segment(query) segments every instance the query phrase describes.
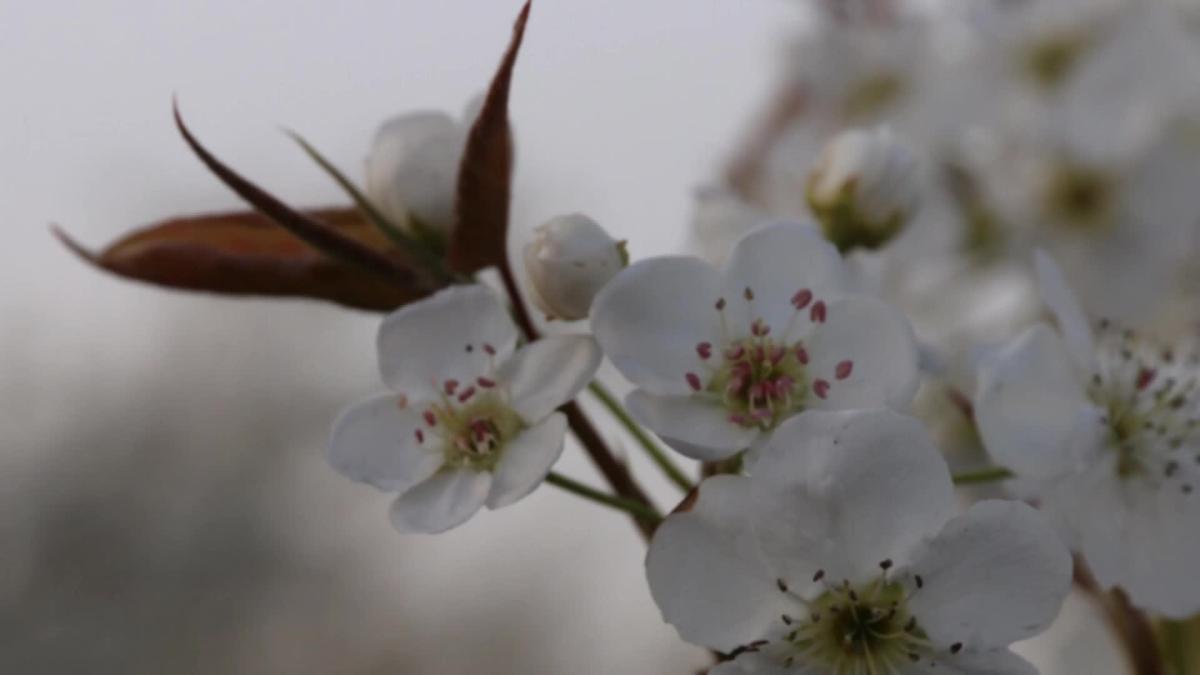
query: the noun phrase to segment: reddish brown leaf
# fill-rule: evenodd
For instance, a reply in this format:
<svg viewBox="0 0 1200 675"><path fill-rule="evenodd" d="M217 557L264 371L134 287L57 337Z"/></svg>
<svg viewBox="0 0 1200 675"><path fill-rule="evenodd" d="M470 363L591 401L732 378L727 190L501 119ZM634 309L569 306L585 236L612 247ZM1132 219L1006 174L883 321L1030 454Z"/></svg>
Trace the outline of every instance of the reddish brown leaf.
<svg viewBox="0 0 1200 675"><path fill-rule="evenodd" d="M511 41L494 76L479 114L472 127L464 151L458 177L456 201L456 225L451 237L449 249L449 264L456 272L470 273L489 266L506 264L506 248L513 166L513 146L508 114L509 92L514 68L530 10L530 3L526 2L515 22Z"/></svg>
<svg viewBox="0 0 1200 675"><path fill-rule="evenodd" d="M97 254L87 250L59 230L54 232L72 251L101 268L123 277L174 288L238 295L293 296L317 298L356 308L387 311L429 294L430 290L413 283L406 287L361 268L327 256L256 212L232 212L166 220L129 234ZM305 216L364 246L383 252L391 244L353 208L332 208L307 212Z"/></svg>
<svg viewBox="0 0 1200 675"><path fill-rule="evenodd" d="M191 149L201 161L215 176L263 215L298 238L333 258L348 263L404 288L420 282L414 277L421 276L413 267L401 263L396 258L383 255L377 250L292 208L277 198L243 177L218 159L199 142L186 126L176 103L173 113L177 128Z"/></svg>

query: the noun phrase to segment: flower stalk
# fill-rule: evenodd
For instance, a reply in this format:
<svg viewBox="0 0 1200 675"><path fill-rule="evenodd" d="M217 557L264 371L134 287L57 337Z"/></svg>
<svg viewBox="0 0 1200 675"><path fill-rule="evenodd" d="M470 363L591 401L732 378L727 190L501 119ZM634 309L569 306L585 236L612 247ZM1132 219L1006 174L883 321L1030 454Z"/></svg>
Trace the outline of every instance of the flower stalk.
<svg viewBox="0 0 1200 675"><path fill-rule="evenodd" d="M555 472L551 472L546 478L546 482L575 495L606 506L626 512L639 521L655 526L662 520L662 516L655 509L637 501L626 499L609 494L591 487Z"/></svg>
<svg viewBox="0 0 1200 675"><path fill-rule="evenodd" d="M608 389L597 380L588 385L591 392L621 425L625 427L650 458L669 480L685 493L690 492L694 486L693 482L681 468L672 461L665 450L659 446L641 426L631 418L628 412Z"/></svg>
<svg viewBox="0 0 1200 675"><path fill-rule="evenodd" d="M562 408L567 418L569 427L593 462L619 497L627 501L640 504L645 508L657 514L656 510L646 494L636 482L625 464L613 455L601 435L576 402L572 401ZM510 301L517 325L528 340L536 339L539 333L521 293L510 263L506 258L499 267L502 283ZM634 518L635 524L648 541L659 521L643 518Z"/></svg>

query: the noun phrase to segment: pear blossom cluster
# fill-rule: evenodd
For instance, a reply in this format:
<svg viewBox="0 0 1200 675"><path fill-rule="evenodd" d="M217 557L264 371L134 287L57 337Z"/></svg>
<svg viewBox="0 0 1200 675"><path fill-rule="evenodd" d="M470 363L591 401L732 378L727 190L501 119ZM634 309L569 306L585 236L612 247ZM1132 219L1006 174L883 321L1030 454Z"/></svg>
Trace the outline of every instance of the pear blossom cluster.
<svg viewBox="0 0 1200 675"><path fill-rule="evenodd" d="M491 90L459 119L440 112L404 113L381 126L367 160L365 189L347 188L387 245L342 240L296 213L283 213L305 243L338 243L328 264L365 260L364 288L393 283L375 346L380 378L333 421L326 457L338 474L390 495L389 522L400 534L440 534L517 503L546 485L623 513L646 539L647 593L681 639L709 651L712 675L1037 675L1016 645L1050 629L1070 592L1087 593L1106 614L1138 675L1187 675L1189 642L1200 637L1200 179L1200 23L1193 8L1167 0L809 0L807 28L794 38L770 123L720 177L697 189L693 215L697 254L639 255L633 228L571 212L508 228L507 192L485 194L513 170L511 132L503 105L530 7L526 5ZM210 168L262 211L279 207L201 148L179 120L184 136ZM559 472L567 452L586 453L606 483L597 486ZM660 470L678 492L646 489L641 473ZM633 439L645 458L614 451L618 439ZM521 255L514 261L499 242L514 232Z"/></svg>

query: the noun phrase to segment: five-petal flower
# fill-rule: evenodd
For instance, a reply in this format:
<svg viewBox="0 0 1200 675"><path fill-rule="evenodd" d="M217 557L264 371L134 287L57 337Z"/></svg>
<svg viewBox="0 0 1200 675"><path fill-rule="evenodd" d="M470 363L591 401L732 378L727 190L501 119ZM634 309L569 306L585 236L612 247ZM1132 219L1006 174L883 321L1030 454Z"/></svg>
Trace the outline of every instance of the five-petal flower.
<svg viewBox="0 0 1200 675"><path fill-rule="evenodd" d="M910 325L898 311L875 298L846 292L847 274L837 250L807 224L785 222L757 228L739 241L722 270L693 257L658 257L636 263L622 272L596 297L591 318L596 339L617 368L638 387L626 400L632 414L681 452L698 460L720 460L757 445L787 418L808 409L840 409L907 406L917 386L917 352Z"/></svg>
<svg viewBox="0 0 1200 675"><path fill-rule="evenodd" d="M1071 585L1071 557L1053 530L1033 508L1018 502L984 501L958 516L949 469L919 422L888 410L804 413L781 426L765 446L752 476L720 476L706 480L691 511L668 516L652 542L646 563L651 592L663 615L687 641L738 656L711 672L723 675L849 675L862 673L980 675L1025 675L1037 672L1007 646L1043 631L1055 617Z"/></svg>
<svg viewBox="0 0 1200 675"><path fill-rule="evenodd" d="M524 497L542 481L562 451L566 427L565 416L554 409L571 400L591 379L602 357L593 339L585 336L556 336L535 341L516 351L517 330L496 295L484 286L454 286L418 303L402 308L386 318L377 337L382 380L393 392L369 398L347 407L333 427L328 456L331 465L346 476L398 494L391 508L391 521L399 531L437 533L462 524L483 506L499 509Z"/></svg>
<svg viewBox="0 0 1200 675"><path fill-rule="evenodd" d="M1195 582L1195 571L1200 562L1200 541L1195 532L1200 519L1200 501L1194 493L1200 478L1200 353L1164 346L1103 321L1094 328L1052 259L1039 251L1036 261L1043 299L1056 316L1059 331L1039 323L1018 336L981 367L975 406L980 434L989 452L1002 464L1013 470L1062 530L1069 544L1079 551L1102 585L1124 587L1136 604L1173 617L1186 617L1200 610L1200 587Z"/></svg>

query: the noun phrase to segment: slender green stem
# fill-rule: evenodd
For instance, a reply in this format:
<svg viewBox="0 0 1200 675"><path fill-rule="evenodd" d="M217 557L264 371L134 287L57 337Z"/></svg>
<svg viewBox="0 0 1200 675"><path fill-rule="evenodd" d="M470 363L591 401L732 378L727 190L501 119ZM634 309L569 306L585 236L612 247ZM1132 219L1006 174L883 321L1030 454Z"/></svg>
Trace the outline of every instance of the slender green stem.
<svg viewBox="0 0 1200 675"><path fill-rule="evenodd" d="M1014 474L1008 469L1001 467L989 467L955 474L952 477L955 485L975 485L1001 481L1013 478Z"/></svg>
<svg viewBox="0 0 1200 675"><path fill-rule="evenodd" d="M612 495L583 484L552 471L546 478L546 482L578 496L629 513L638 519L655 525L662 520L661 515L652 507L642 503Z"/></svg>
<svg viewBox="0 0 1200 675"><path fill-rule="evenodd" d="M665 450L659 446L639 424L631 418L629 414L612 393L598 381L593 381L589 386L590 390L619 423L624 426L664 474L669 479L685 493L689 492L694 486L692 481L683 470L673 463Z"/></svg>
<svg viewBox="0 0 1200 675"><path fill-rule="evenodd" d="M1173 675L1189 675L1193 674L1187 635L1187 624L1176 621L1165 620L1160 623L1160 633L1165 659L1170 667Z"/></svg>

